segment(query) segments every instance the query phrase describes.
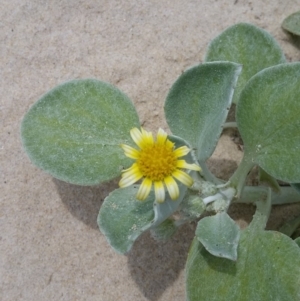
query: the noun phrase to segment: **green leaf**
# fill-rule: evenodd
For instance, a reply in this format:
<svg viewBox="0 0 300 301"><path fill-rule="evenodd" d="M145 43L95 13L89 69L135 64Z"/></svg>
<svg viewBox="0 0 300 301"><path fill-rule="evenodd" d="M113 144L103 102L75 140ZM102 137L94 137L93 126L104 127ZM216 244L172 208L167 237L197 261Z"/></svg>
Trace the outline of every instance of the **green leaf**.
<svg viewBox="0 0 300 301"><path fill-rule="evenodd" d="M215 147L222 130L222 126L225 121L230 106L234 88L239 74L241 70L241 66L237 64L228 62L215 62L202 64L189 69L182 74L173 85L166 99L165 106L165 113L168 124L173 134L177 135L185 139L195 150L200 163L210 157Z"/></svg>
<svg viewBox="0 0 300 301"><path fill-rule="evenodd" d="M139 185L135 185L125 188L120 188L115 190L106 197L100 209L97 221L101 232L105 235L109 243L116 252L124 254L130 250L134 242L140 235L151 227L154 216L153 205L154 199L154 195L152 192L144 202L137 201L135 197L138 191Z"/></svg>
<svg viewBox="0 0 300 301"><path fill-rule="evenodd" d="M270 301L277 300L292 301L299 300L300 296L300 288L299 284L300 274L300 251L298 245L288 237L278 232L272 231L254 231L247 229L242 232L238 250L238 261L234 262L227 259L216 257L212 255L203 247L199 241L195 238L189 252L186 268L186 281L187 301L194 301L204 300L217 301L234 301L238 300L247 301Z"/></svg>
<svg viewBox="0 0 300 301"><path fill-rule="evenodd" d="M230 61L238 63L243 66L243 70L239 78L235 91L233 100L234 104L238 102L239 96L244 86L250 78L262 69L285 62L285 58L283 53L275 39L267 32L251 24L244 23L240 23L228 28L213 40L210 44L204 61Z"/></svg>
<svg viewBox="0 0 300 301"><path fill-rule="evenodd" d="M30 109L23 119L21 130L23 145L31 161L40 168L57 178L71 183L83 185L93 185L114 178L119 175L123 167L127 166L131 160L126 159L120 146L121 143L127 143L130 138L129 132L132 127L139 126L138 116L132 103L127 96L110 84L91 79L71 81L58 86L43 96Z"/></svg>
<svg viewBox="0 0 300 301"><path fill-rule="evenodd" d="M271 67L264 70L252 77L241 94L236 113L238 127L244 143L245 160L254 164L257 164L272 176L283 181L296 183L300 181L300 158L299 154L300 148L300 103L299 99L300 91L300 63L291 63Z"/></svg>
<svg viewBox="0 0 300 301"><path fill-rule="evenodd" d="M202 219L198 222L197 228L195 233L197 238L203 245L208 252L218 257L226 258L234 261L237 260L237 252L238 244L240 236L240 230L234 221L230 218L226 212L222 212L217 214L213 216L206 217Z"/></svg>
<svg viewBox="0 0 300 301"><path fill-rule="evenodd" d="M136 200L136 195L140 185L136 185L125 188L120 188L113 191L104 201L100 209L97 221L101 232L105 235L109 243L116 252L123 254L128 252L131 248L135 240L145 231L158 227L177 210L183 198L187 188L183 185L179 184L180 191L180 195L178 199L173 202L167 194L165 201L160 204L155 203L155 198L153 190L144 202Z"/></svg>
<svg viewBox="0 0 300 301"><path fill-rule="evenodd" d="M177 200L171 200L168 193L164 202L159 204L155 202L154 192L152 191L145 201L136 201L136 195L140 185L136 185L125 188L120 188L113 191L104 201L100 209L97 221L101 232L105 235L109 243L116 252L123 254L128 252L131 248L135 240L144 232L151 229L155 229L165 222L165 220L173 214L178 208L183 199L187 189L184 185L179 184L180 194Z"/></svg>
<svg viewBox="0 0 300 301"><path fill-rule="evenodd" d="M300 247L300 237L299 237L295 239L295 243Z"/></svg>
<svg viewBox="0 0 300 301"><path fill-rule="evenodd" d="M283 29L284 29L290 32L291 33L296 35L300 35L300 11L297 12L292 14L285 19L284 20L282 24Z"/></svg>

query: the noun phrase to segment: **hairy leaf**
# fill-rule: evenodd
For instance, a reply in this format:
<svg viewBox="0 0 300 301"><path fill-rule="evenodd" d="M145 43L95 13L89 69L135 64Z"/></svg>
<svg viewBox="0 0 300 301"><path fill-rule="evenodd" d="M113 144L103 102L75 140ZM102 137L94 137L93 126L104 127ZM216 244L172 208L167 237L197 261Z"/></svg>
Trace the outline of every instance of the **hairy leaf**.
<svg viewBox="0 0 300 301"><path fill-rule="evenodd" d="M166 99L165 106L165 113L168 124L173 134L180 136L188 142L195 150L198 160L202 162L209 158L214 150L230 107L234 88L239 74L241 70L241 66L237 64L228 62L214 62L199 65L189 69L182 74L173 85Z"/></svg>
<svg viewBox="0 0 300 301"><path fill-rule="evenodd" d="M234 221L230 218L226 212L222 212L217 214L213 216L202 218L198 223L196 231L196 235L197 239L201 242L208 252L218 257L227 258L234 261L237 260L237 252L238 244L240 236L240 230Z"/></svg>
<svg viewBox="0 0 300 301"><path fill-rule="evenodd" d="M244 144L245 160L257 164L273 177L287 182L296 183L300 181L300 117L300 63L290 63L275 66L265 69L254 76L248 83L242 93L237 108L236 114L237 122Z"/></svg>
<svg viewBox="0 0 300 301"><path fill-rule="evenodd" d="M242 65L243 69L238 81L234 94L233 102L237 103L241 92L248 80L259 71L265 68L285 62L285 58L283 53L275 39L266 31L251 24L244 23L240 23L230 27L224 31L211 42L205 57L205 61L230 61L238 63Z"/></svg>
<svg viewBox="0 0 300 301"><path fill-rule="evenodd" d="M127 96L110 84L91 79L71 81L58 86L43 96L30 109L23 119L21 133L24 147L31 161L39 167L57 178L71 183L83 185L93 185L113 178L119 175L123 167L129 165L129 160L123 155L123 151L119 145L127 142L130 138L129 132L132 127L139 126L138 116L132 103Z"/></svg>

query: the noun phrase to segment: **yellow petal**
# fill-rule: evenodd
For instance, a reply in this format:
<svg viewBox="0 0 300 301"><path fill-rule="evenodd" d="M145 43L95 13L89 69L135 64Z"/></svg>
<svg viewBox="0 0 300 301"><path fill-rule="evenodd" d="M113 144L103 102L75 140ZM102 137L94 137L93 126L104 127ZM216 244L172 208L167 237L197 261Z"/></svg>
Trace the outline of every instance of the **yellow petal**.
<svg viewBox="0 0 300 301"><path fill-rule="evenodd" d="M122 177L120 181L119 180L119 185L121 188L129 186L133 184L143 177L142 173L139 170L139 169L132 166L132 167L125 171L122 175Z"/></svg>
<svg viewBox="0 0 300 301"><path fill-rule="evenodd" d="M133 159L138 159L139 155L140 152L134 148L130 146L125 144L121 144L122 149L124 150L125 156L126 156Z"/></svg>
<svg viewBox="0 0 300 301"><path fill-rule="evenodd" d="M184 160L177 160L177 162L176 167L181 168L189 169L190 170L201 171L200 165L199 167L197 164L190 164L188 163Z"/></svg>
<svg viewBox="0 0 300 301"><path fill-rule="evenodd" d="M174 154L176 157L180 157L184 156L190 152L190 150L187 146L184 146L180 147L174 150Z"/></svg>
<svg viewBox="0 0 300 301"><path fill-rule="evenodd" d="M143 135L139 129L137 128L133 128L130 130L130 134L133 140L136 144L137 145L141 148L142 147Z"/></svg>
<svg viewBox="0 0 300 301"><path fill-rule="evenodd" d="M147 146L152 145L154 144L154 140L153 137L152 132L149 132L145 130L142 127L141 130L143 136L142 147L146 147Z"/></svg>
<svg viewBox="0 0 300 301"><path fill-rule="evenodd" d="M167 134L163 129L159 128L157 136L156 141L158 145L163 145L165 142L167 138Z"/></svg>
<svg viewBox="0 0 300 301"><path fill-rule="evenodd" d="M179 194L179 190L178 186L176 182L172 176L169 176L164 179L164 182L166 186L170 196L172 200L176 200L178 198Z"/></svg>
<svg viewBox="0 0 300 301"><path fill-rule="evenodd" d="M171 142L168 138L165 143L166 147L167 147L171 149L173 149L173 148L175 144L176 143Z"/></svg>
<svg viewBox="0 0 300 301"><path fill-rule="evenodd" d="M164 185L162 181L155 181L154 183L155 195L156 201L159 203L163 203L165 199L165 190Z"/></svg>
<svg viewBox="0 0 300 301"><path fill-rule="evenodd" d="M132 130L131 128L130 134L133 140L138 146L138 147L142 149L143 148L150 145L153 145L154 142L152 134L153 133L146 131L142 127L140 131L138 128L133 128Z"/></svg>
<svg viewBox="0 0 300 301"><path fill-rule="evenodd" d="M152 181L150 179L146 178L145 178L141 184L136 197L137 197L137 199L142 201L146 199L150 192L152 184Z"/></svg>
<svg viewBox="0 0 300 301"><path fill-rule="evenodd" d="M189 187L192 186L193 182L194 182L192 178L186 173L178 169L174 171L172 175L174 177L185 185Z"/></svg>
<svg viewBox="0 0 300 301"><path fill-rule="evenodd" d="M130 171L131 171L131 172L135 170L136 172L139 168L137 164L138 163L133 163L129 168L122 170L122 174L124 174L121 176L125 176L123 175L125 174Z"/></svg>

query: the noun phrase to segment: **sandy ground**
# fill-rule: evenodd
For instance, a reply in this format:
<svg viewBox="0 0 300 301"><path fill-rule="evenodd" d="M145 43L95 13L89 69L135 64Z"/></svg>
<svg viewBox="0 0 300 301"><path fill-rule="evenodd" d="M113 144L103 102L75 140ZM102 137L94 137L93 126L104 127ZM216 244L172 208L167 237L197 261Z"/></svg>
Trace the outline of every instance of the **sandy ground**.
<svg viewBox="0 0 300 301"><path fill-rule="evenodd" d="M96 187L80 187L56 180L31 164L21 147L19 130L22 117L32 104L45 92L56 85L70 79L91 77L112 83L125 92L135 102L143 127L156 131L158 127L167 128L163 113L163 103L168 90L180 73L188 67L201 62L209 41L225 28L238 22L251 22L269 31L279 42L289 61L300 60L299 44L295 43L280 27L282 19L300 8L300 0L251 0L204 0L200 1L160 0L127 1L107 0L51 0L0 0L0 96L0 144L0 301L25 300L47 300L160 301L181 301L185 299L184 276L184 266L190 242L193 236L194 225L187 225L168 243L157 243L147 233L141 237L127 256L118 255L113 251L97 228L96 218L103 199L116 185L116 181ZM225 133L211 162L211 169L224 176L233 171L242 154L232 141L232 135ZM299 210L299 206L277 208L272 214L270 226L275 228L292 214ZM243 225L250 221L253 208L239 207L231 209L232 215ZM230 154L226 154L227 149L233 150Z"/></svg>

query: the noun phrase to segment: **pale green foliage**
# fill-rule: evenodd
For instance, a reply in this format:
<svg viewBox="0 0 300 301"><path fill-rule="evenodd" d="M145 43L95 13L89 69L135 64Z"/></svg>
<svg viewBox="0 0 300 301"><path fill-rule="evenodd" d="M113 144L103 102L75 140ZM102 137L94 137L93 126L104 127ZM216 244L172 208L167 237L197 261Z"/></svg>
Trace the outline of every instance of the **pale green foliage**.
<svg viewBox="0 0 300 301"><path fill-rule="evenodd" d="M98 224L101 231L106 237L111 246L119 253L125 253L129 251L135 241L143 232L151 227L151 222L154 216L153 205L154 197L153 193L143 202L136 201L135 196L138 190L138 186L131 186L126 188L120 188L115 190L105 199L98 216Z"/></svg>
<svg viewBox="0 0 300 301"><path fill-rule="evenodd" d="M247 84L241 95L237 108L236 115L238 127L244 142L245 159L259 165L267 172L274 177L289 182L300 182L300 120L299 116L300 108L300 63L290 63L275 66L265 69L254 76Z"/></svg>
<svg viewBox="0 0 300 301"><path fill-rule="evenodd" d="M125 158L119 145L130 140L129 132L132 127L139 125L138 116L132 103L126 95L110 84L91 79L76 80L65 83L51 90L32 106L22 122L21 134L24 147L32 162L52 175L57 178L74 184L89 185L96 184L114 178L119 175L123 167L127 167L129 160Z"/></svg>
<svg viewBox="0 0 300 301"><path fill-rule="evenodd" d="M230 260L214 256L207 252L200 242L195 238L189 253L186 269L187 301L194 301L208 300L213 301L234 301L238 300L247 301L259 300L268 301L278 300L291 301L299 300L300 296L300 288L299 284L300 274L300 253L299 248L295 242L288 237L280 233L271 231L255 230L249 229L242 231L238 250L238 260L234 262Z"/></svg>
<svg viewBox="0 0 300 301"><path fill-rule="evenodd" d="M251 24L244 23L240 23L230 27L224 31L211 42L205 57L205 61L230 61L238 63L242 65L243 69L238 81L234 97L233 102L237 104L240 93L249 79L258 72L263 69L271 66L285 62L285 58L283 53L275 39L266 31Z"/></svg>
<svg viewBox="0 0 300 301"><path fill-rule="evenodd" d="M187 140L190 145L196 149L197 159L202 162L209 158L214 150L220 135L230 107L234 89L238 76L241 71L241 66L237 64L229 62L216 62L202 64L189 69L180 76L173 85L165 101L165 113L168 124L173 134L180 136Z"/></svg>
<svg viewBox="0 0 300 301"><path fill-rule="evenodd" d="M282 27L286 30L295 35L296 35L300 36L300 11L297 12L292 14L285 19L284 20L282 24Z"/></svg>
<svg viewBox="0 0 300 301"><path fill-rule="evenodd" d="M207 250L212 254L216 256L226 258L234 261L237 260L237 249L240 236L240 232L239 228L234 221L230 218L226 212L222 212L210 217L205 217L198 222L198 225L195 233L197 238Z"/></svg>

